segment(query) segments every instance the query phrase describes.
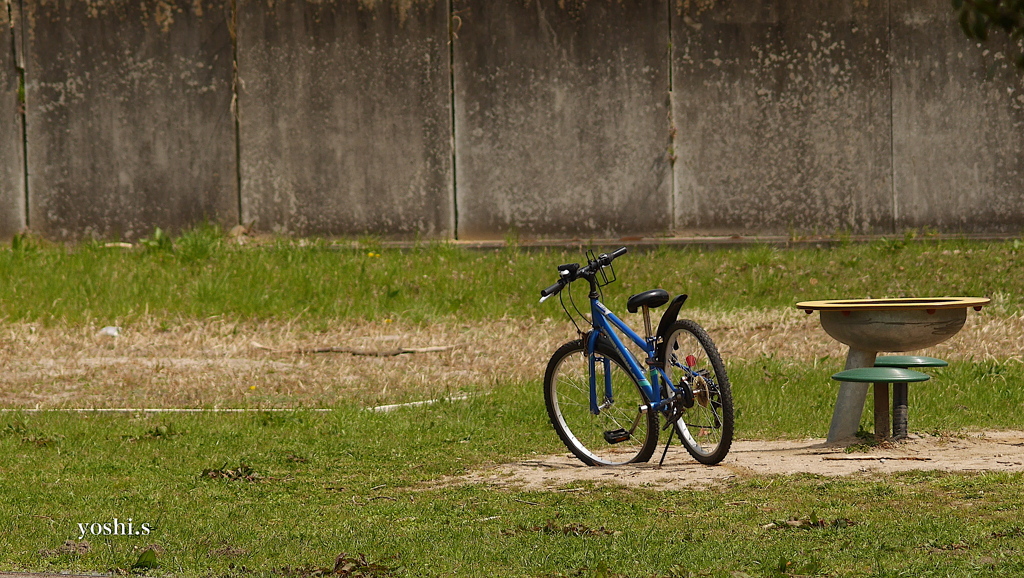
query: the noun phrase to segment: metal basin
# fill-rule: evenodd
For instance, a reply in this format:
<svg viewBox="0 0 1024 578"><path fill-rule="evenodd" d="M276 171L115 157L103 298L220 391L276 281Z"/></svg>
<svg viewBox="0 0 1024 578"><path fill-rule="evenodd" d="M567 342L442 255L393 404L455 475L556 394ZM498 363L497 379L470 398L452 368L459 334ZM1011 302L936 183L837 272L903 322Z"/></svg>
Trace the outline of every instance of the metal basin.
<svg viewBox="0 0 1024 578"><path fill-rule="evenodd" d="M945 341L960 331L966 320L966 308L937 310L867 311L822 311L820 320L823 328L829 335L838 341L857 349L871 351L903 352L927 348Z"/></svg>
<svg viewBox="0 0 1024 578"><path fill-rule="evenodd" d="M989 299L981 298L952 297L948 298L916 298L841 300L809 302L802 302L797 305L809 313L820 309L822 327L831 337L857 350L899 352L917 350L937 345L958 333L965 323L968 307L978 308L988 303Z"/></svg>

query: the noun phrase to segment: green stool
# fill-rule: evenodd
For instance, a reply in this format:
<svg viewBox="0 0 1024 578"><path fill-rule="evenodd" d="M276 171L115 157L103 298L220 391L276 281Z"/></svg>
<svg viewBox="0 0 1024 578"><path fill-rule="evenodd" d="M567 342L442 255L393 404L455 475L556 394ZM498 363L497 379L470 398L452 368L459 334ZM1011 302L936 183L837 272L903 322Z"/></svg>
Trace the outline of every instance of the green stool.
<svg viewBox="0 0 1024 578"><path fill-rule="evenodd" d="M842 382L863 383L873 383L875 387L875 419L874 428L876 437L885 438L889 437L888 396L888 383L899 384L905 388L907 383L927 381L931 377L926 374L904 368L888 367L862 367L843 371L833 375L831 379ZM879 411L879 398L884 399L883 403L884 411ZM904 437L906 437L905 428L907 424L904 420Z"/></svg>
<svg viewBox="0 0 1024 578"><path fill-rule="evenodd" d="M893 412L892 421L893 437L897 439L906 439L908 432L908 389L907 384L894 382L892 387L893 395ZM925 356L897 355L878 357L875 361L875 367L908 369L913 368L945 367L949 364L943 360ZM880 417L879 412L888 413L888 389L887 384L876 384L874 395L876 419L876 428Z"/></svg>

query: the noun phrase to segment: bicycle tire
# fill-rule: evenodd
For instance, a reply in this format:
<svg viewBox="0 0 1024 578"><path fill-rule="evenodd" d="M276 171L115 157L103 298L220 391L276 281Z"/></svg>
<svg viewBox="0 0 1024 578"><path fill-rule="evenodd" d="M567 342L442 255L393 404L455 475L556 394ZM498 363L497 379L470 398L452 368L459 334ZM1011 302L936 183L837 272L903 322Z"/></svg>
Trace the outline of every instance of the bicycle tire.
<svg viewBox="0 0 1024 578"><path fill-rule="evenodd" d="M674 384L678 384L684 375L689 375L694 404L685 410L675 423L676 431L690 455L702 464L713 465L722 461L730 449L734 431L734 412L731 386L721 357L711 338L701 326L692 320L678 320L671 325L664 336L659 357L665 364L665 372ZM699 376L694 378L691 370ZM682 369L685 364L690 370Z"/></svg>
<svg viewBox="0 0 1024 578"><path fill-rule="evenodd" d="M595 369L601 406L597 415L591 413L589 381L589 363L583 340L575 340L560 347L552 356L546 369L544 381L544 396L550 421L557 434L570 452L587 465L609 466L648 461L656 448L658 437L658 412L639 409L648 405L642 391L618 353L608 344L599 341L595 353L597 357ZM611 400L603 395L605 386L605 367L610 368L612 395ZM622 431L631 432L625 439L614 441L608 440L608 434L621 437Z"/></svg>

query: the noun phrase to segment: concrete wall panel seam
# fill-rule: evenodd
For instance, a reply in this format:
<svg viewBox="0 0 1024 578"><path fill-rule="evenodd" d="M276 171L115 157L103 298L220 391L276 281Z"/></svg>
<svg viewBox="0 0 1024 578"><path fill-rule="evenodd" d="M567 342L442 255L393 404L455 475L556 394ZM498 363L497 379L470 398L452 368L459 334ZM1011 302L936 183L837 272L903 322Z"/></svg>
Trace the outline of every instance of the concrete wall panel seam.
<svg viewBox="0 0 1024 578"><path fill-rule="evenodd" d="M893 126L894 111L893 86L893 76L892 72L894 67L893 60L894 56L893 49L892 6L892 0L885 0L887 20L887 62L889 82L889 97L890 109L888 118L889 122L890 147L889 154L892 160L890 164L891 170L891 192L892 206L890 232L895 234L898 230L899 214L899 207L896 184L895 140Z"/></svg>
<svg viewBox="0 0 1024 578"><path fill-rule="evenodd" d="M454 45L462 24L461 16L455 12L453 0L446 0L448 12L448 58L450 123L450 154L452 189L451 222L451 234L454 239L458 240L459 222L459 187L457 179L456 136L455 132L456 128L456 85Z"/></svg>
<svg viewBox="0 0 1024 578"><path fill-rule="evenodd" d="M672 16L673 7L672 3L668 1L666 8L668 12L665 24L667 26L668 42L666 53L667 70L668 80L667 111L669 127L668 158L671 174L667 208L670 221L671 230L677 230L679 226L676 205L676 200L678 185L675 175L675 169L677 157L677 129L674 114L675 109L674 92L674 51L673 47L674 37L673 24L674 20Z"/></svg>
<svg viewBox="0 0 1024 578"><path fill-rule="evenodd" d="M25 194L23 121L22 85L23 79L18 63L18 49L20 12L7 0L0 4L0 239L8 239L25 228Z"/></svg>

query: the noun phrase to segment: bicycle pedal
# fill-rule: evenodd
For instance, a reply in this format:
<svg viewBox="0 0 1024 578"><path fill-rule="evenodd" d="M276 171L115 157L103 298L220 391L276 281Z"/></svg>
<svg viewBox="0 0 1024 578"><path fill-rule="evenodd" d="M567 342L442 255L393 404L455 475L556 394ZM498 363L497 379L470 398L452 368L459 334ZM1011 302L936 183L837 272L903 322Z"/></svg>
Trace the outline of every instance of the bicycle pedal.
<svg viewBox="0 0 1024 578"><path fill-rule="evenodd" d="M614 444L629 440L632 435L627 430L620 428L620 429L605 431L603 435L606 442L610 444Z"/></svg>

